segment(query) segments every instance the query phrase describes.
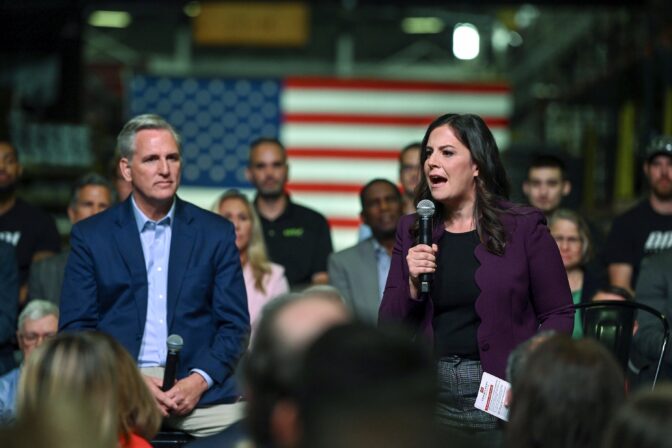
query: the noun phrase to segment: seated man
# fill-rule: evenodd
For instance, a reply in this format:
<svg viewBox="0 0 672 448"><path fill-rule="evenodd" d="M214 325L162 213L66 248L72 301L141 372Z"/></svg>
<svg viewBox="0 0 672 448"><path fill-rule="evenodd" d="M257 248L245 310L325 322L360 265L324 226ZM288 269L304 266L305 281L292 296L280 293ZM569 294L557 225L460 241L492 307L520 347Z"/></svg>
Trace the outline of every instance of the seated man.
<svg viewBox="0 0 672 448"><path fill-rule="evenodd" d="M641 268L636 286L636 297L638 302L652 307L668 317L672 316L672 251L668 250L659 254L649 256L642 261ZM649 366L646 378L639 378L644 382L652 379L660 352L663 335L663 327L659 320L649 313L639 311L638 315L639 329L633 339L633 343L638 353L645 358ZM668 380L672 379L672 350L667 350L660 372L659 380L663 379Z"/></svg>
<svg viewBox="0 0 672 448"><path fill-rule="evenodd" d="M13 339L16 328L16 318L18 310L19 300L19 273L15 255L15 249L8 243L0 241L0 376L14 368L16 364L14 360L14 348Z"/></svg>
<svg viewBox="0 0 672 448"><path fill-rule="evenodd" d="M73 187L67 212L72 225L80 221L104 210L111 206L113 201L112 187L106 179L96 173L89 173L80 178ZM34 263L30 271L28 283L28 294L29 300L36 299L44 299L56 304L59 303L65 268L69 252L69 250Z"/></svg>
<svg viewBox="0 0 672 448"><path fill-rule="evenodd" d="M192 448L213 448L243 445L243 441L249 442L252 438L257 446L286 446L283 433L278 433L275 428L287 417L283 404L298 372L299 361L309 344L327 329L335 325L349 321L351 317L340 296L326 285L316 285L299 294L291 293L280 296L267 304L263 309L255 337L244 365L247 388L248 404L245 425L239 423L230 427L218 434L192 442L188 446Z"/></svg>
<svg viewBox="0 0 672 448"><path fill-rule="evenodd" d="M17 337L24 361L28 358L33 350L41 345L44 341L57 333L59 312L58 308L50 302L41 300L30 301L19 315ZM0 377L0 423L7 423L13 420L16 413L16 396L20 374L20 366Z"/></svg>
<svg viewBox="0 0 672 448"><path fill-rule="evenodd" d="M197 436L204 436L221 430L241 418L243 408L234 374L239 359L246 349L250 326L245 286L232 224L222 217L183 201L176 194L180 182L181 164L180 137L169 123L157 115L141 115L130 120L118 135L118 144L122 157L119 165L124 178L132 183L133 191L126 201L76 224L71 231L71 251L66 268L60 304L60 328L69 331L92 329L108 333L120 342L137 361L159 408L170 426ZM164 371L167 360L167 339L172 333L181 336L184 342L177 369L177 382L166 391L162 389Z"/></svg>

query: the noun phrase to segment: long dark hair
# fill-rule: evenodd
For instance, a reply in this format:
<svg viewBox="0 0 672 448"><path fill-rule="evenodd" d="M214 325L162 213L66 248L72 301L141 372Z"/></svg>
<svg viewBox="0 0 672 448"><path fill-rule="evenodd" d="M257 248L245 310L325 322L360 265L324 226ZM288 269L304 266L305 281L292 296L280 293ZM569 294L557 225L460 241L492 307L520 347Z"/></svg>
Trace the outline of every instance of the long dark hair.
<svg viewBox="0 0 672 448"><path fill-rule="evenodd" d="M476 199L474 207L474 219L479 239L489 252L498 255L503 255L506 244L506 235L504 227L499 217L501 210L497 203L509 198L510 185L499 155L499 150L492 134L481 117L471 114L457 114L449 113L436 118L428 127L422 141L422 149L420 153L420 165L422 170L427 158L426 148L430 134L438 127L447 126L451 128L460 142L467 147L471 154L471 158L478 168L479 174L476 178ZM432 199L431 192L426 178L423 174L416 189L415 203L425 199ZM436 210L435 219L443 219L445 211L442 204L436 203Z"/></svg>

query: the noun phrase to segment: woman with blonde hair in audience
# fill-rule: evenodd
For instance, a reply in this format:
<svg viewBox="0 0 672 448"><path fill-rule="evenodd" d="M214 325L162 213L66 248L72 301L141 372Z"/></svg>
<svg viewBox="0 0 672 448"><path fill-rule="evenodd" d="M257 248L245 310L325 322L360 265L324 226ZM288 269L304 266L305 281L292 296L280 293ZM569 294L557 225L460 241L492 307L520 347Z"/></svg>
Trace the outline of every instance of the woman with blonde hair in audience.
<svg viewBox="0 0 672 448"><path fill-rule="evenodd" d="M272 299L289 291L289 286L282 266L271 262L268 257L264 241L259 218L252 205L245 195L236 190L228 190L218 198L216 210L219 214L233 223L236 234L236 245L240 253L240 259L247 293L249 314L253 329L263 306Z"/></svg>
<svg viewBox="0 0 672 448"><path fill-rule="evenodd" d="M119 344L107 335L92 332L62 334L48 341L34 352L28 360L19 385L18 404L19 419L34 414L46 403L73 402L83 403L97 425L96 429L103 439L117 438L120 448L150 448L149 440L156 434L161 421L160 413L132 358Z"/></svg>
<svg viewBox="0 0 672 448"><path fill-rule="evenodd" d="M557 209L549 219L549 229L558 246L567 276L574 304L590 302L593 295L598 291L598 284L597 280L586 267L592 253L592 247L589 229L583 218L576 212L566 209ZM575 318L573 337L577 338L582 336L581 314L577 312Z"/></svg>

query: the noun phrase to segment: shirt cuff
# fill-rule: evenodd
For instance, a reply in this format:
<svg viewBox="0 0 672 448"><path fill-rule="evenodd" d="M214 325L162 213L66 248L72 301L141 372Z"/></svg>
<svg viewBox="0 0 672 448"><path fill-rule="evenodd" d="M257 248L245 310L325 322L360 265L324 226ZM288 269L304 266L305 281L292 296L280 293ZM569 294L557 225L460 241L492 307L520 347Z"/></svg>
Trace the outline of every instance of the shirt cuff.
<svg viewBox="0 0 672 448"><path fill-rule="evenodd" d="M208 385L208 389L210 389L214 383L212 379L207 373L200 369L193 369L189 372L192 373L197 373L203 377L207 384Z"/></svg>

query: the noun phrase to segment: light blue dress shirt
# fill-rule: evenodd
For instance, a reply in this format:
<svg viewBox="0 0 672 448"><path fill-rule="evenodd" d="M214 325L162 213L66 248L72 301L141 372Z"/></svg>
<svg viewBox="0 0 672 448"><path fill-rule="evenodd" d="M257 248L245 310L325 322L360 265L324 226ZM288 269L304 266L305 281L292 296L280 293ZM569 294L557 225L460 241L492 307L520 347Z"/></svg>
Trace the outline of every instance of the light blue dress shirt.
<svg viewBox="0 0 672 448"><path fill-rule="evenodd" d="M175 205L174 201L167 215L158 221L151 220L139 209L133 197L131 197L133 210L141 241L145 261L148 284L147 313L138 362L139 367L148 367L165 366L167 355L167 294L169 258L172 236L172 224L174 220ZM206 380L208 387L212 387L213 381L209 375L200 369L193 369L192 372L197 372Z"/></svg>
<svg viewBox="0 0 672 448"><path fill-rule="evenodd" d="M384 292L385 286L391 263L391 257L383 246L379 244L375 238L372 238L374 249L376 255L378 278L379 302L382 301L382 297Z"/></svg>
<svg viewBox="0 0 672 448"><path fill-rule="evenodd" d="M16 397L18 388L18 384L20 376L20 369L18 366L1 377L0 378L0 424L4 425L13 421L16 414Z"/></svg>

